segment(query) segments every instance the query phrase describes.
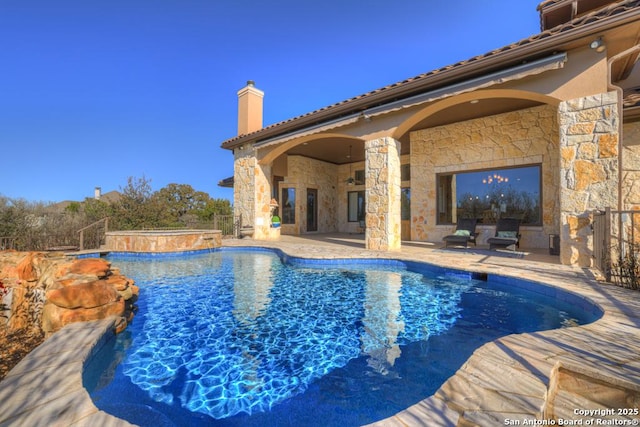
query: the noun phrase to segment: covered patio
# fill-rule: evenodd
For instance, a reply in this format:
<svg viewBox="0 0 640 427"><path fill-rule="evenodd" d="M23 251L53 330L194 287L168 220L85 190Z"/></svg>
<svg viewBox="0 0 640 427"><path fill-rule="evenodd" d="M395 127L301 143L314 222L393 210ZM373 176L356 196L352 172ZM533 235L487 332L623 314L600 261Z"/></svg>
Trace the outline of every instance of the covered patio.
<svg viewBox="0 0 640 427"><path fill-rule="evenodd" d="M640 145L636 101L640 78L634 67L639 52L632 35L638 32L640 10L636 1L598 2L576 0L580 14L561 14L555 1L540 4L541 33L487 53L380 88L359 96L263 128L262 119L262 93L251 80L238 93L238 135L221 143L234 154L234 210L256 239L267 241L290 235L364 232L365 247L377 251L401 251L407 241L436 243L453 231L458 218L476 218L480 225L479 245L484 245L493 235L498 218L520 219L520 248L530 252L547 251L550 234L558 236L561 264L590 267L593 250L591 219L594 210L606 208L633 209L637 204L637 152ZM281 220L280 228L271 227L273 214Z"/></svg>
<svg viewBox="0 0 640 427"><path fill-rule="evenodd" d="M484 266L488 268L506 266L517 268L521 267L523 262L533 263L543 269L549 269L550 273L557 270L561 264L558 256L550 255L548 249L525 249L513 251L509 249L503 250L489 250L489 245L479 245L475 247L452 247L446 248L443 242L402 241L401 251L374 251L366 249L365 233L317 233L299 235L282 235L278 241L271 242L246 238L242 239L223 239L223 246L271 247L286 250L291 254L298 254L315 258L393 258L400 257L452 267L466 269L472 266Z"/></svg>

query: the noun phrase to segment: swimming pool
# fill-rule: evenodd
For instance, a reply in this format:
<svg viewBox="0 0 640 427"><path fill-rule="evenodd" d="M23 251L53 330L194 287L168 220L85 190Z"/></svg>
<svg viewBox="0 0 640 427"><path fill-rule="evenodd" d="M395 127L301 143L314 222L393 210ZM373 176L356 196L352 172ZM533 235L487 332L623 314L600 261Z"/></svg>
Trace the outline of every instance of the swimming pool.
<svg viewBox="0 0 640 427"><path fill-rule="evenodd" d="M488 278L413 262L370 260L329 261L296 259L268 250L226 250L196 255L172 257L142 257L114 256L110 259L140 286L139 312L133 324L102 350L86 369L85 384L98 408L139 425L218 425L222 426L315 425L355 426L369 423L389 416L433 394L479 346L500 336L588 323L601 315L593 305L577 296L544 286L500 277Z"/></svg>

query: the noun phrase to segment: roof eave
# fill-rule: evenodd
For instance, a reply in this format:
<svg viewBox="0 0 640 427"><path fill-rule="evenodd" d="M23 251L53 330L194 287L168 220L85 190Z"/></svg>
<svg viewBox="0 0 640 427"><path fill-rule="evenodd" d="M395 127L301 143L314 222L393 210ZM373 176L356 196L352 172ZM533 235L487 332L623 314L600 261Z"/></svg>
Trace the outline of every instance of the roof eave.
<svg viewBox="0 0 640 427"><path fill-rule="evenodd" d="M250 134L238 136L223 142L220 146L225 149L233 149L247 142L260 140L333 119L368 108L372 106L398 100L416 93L450 83L462 78L469 78L542 55L556 51L562 50L562 46L585 37L600 33L606 30L620 26L638 19L640 15L640 7L626 12L615 15L594 23L544 37L544 32L537 35L541 38L513 48L505 50L508 46L490 52L471 62L459 65L453 65L437 74L432 74L402 83L345 101L305 115L260 130Z"/></svg>

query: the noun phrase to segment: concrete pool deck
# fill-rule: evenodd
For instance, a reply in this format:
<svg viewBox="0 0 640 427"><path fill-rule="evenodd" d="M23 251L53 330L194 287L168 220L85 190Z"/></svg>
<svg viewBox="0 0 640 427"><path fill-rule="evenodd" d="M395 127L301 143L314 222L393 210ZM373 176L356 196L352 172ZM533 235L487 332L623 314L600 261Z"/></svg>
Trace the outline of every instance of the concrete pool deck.
<svg viewBox="0 0 640 427"><path fill-rule="evenodd" d="M605 310L603 317L589 325L534 333L510 335L481 346L453 376L433 395L395 415L371 425L379 426L467 426L526 425L526 421L542 417L543 408L549 409L547 391L559 364L581 374L589 390L569 402L576 411L606 409L607 398L592 399L593 393L603 390L608 397L612 391L629 390L640 392L640 293L597 282L589 270L559 265L558 257L547 255L543 251L514 253L489 251L485 248L445 249L438 245L416 242L404 242L400 252L373 252L365 249L362 235L282 236L279 241L223 240L223 246L253 246L277 248L292 256L311 258L387 258L416 261L482 273L503 275L546 283L586 297ZM82 367L113 332L109 320L70 325L51 337L18 364L0 384L0 426L77 426L92 425L125 426L130 425L95 408L82 384ZM616 413L611 417L577 414L573 417L593 420L626 419ZM630 408L638 408L639 398L628 402ZM640 416L625 418L634 423ZM556 415L562 416L557 400Z"/></svg>

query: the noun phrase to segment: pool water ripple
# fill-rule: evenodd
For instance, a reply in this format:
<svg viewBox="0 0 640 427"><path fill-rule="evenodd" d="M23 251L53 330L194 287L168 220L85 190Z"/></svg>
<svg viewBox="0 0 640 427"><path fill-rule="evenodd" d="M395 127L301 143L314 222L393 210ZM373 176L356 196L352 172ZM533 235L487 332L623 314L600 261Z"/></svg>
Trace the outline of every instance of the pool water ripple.
<svg viewBox="0 0 640 427"><path fill-rule="evenodd" d="M544 303L532 302L529 294L515 294L460 275L409 271L398 267L356 266L347 268L299 267L284 264L276 254L267 252L220 252L179 259L134 261L114 259L123 272L135 278L140 288L139 315L121 340L122 363L115 368L116 377L101 382L92 393L98 407L109 399L110 389L119 390L134 387L143 391L142 401L161 405L157 408L171 414L183 411L202 415L223 425L282 425L285 415L289 425L318 425L317 413L332 412L323 419L322 425L357 425L385 417L431 394L480 344L505 334L552 328L587 321L565 306L562 310ZM458 355L450 353L460 345L468 346Z"/></svg>

